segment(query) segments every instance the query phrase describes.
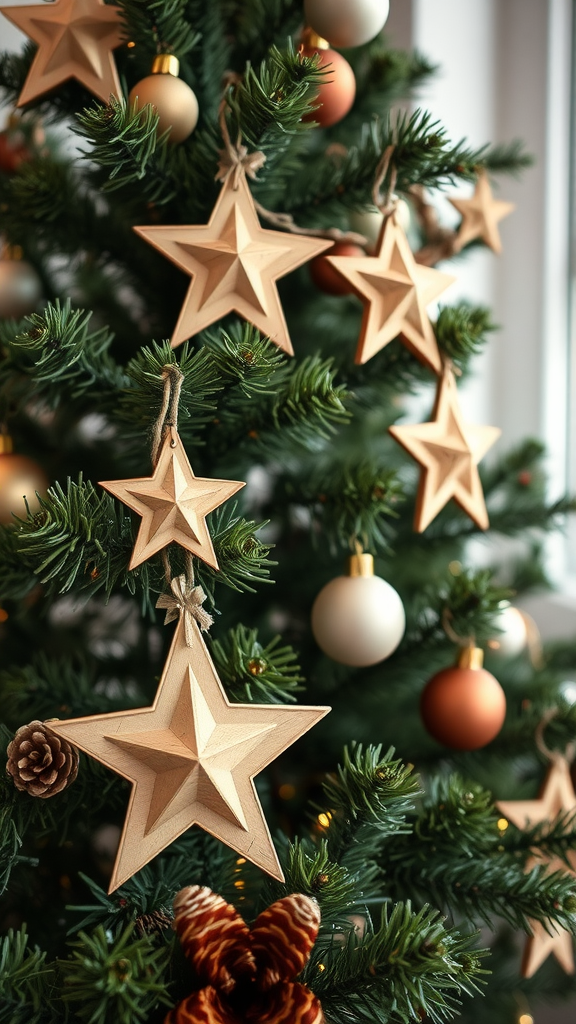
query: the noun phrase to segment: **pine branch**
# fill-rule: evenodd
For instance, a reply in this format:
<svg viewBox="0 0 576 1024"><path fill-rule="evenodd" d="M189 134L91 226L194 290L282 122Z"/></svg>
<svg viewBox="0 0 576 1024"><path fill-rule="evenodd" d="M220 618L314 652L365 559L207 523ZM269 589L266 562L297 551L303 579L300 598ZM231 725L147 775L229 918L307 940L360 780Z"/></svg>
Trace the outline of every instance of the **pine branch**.
<svg viewBox="0 0 576 1024"><path fill-rule="evenodd" d="M212 640L211 649L218 674L230 699L234 701L273 704L296 702L295 694L301 691L303 680L294 650L289 646L279 646L282 640L278 635L264 647L258 640L258 631L239 624L228 631L224 638Z"/></svg>
<svg viewBox="0 0 576 1024"><path fill-rule="evenodd" d="M46 955L37 948L29 949L25 925L20 930L16 932L12 929L0 940L0 998L2 1005L2 1019L10 1024L56 1024L57 1018L51 997L55 974L53 967L46 963Z"/></svg>
<svg viewBox="0 0 576 1024"><path fill-rule="evenodd" d="M159 52L174 53L180 60L196 47L201 37L191 23L188 0L122 0L121 10L124 23L126 37L135 43L139 51L143 49L151 58Z"/></svg>
<svg viewBox="0 0 576 1024"><path fill-rule="evenodd" d="M490 310L485 307L474 307L465 301L456 306L446 307L441 308L435 327L435 333L440 351L449 359L453 360L459 367L466 366L470 359L481 351L488 341L487 335L496 329L491 319Z"/></svg>

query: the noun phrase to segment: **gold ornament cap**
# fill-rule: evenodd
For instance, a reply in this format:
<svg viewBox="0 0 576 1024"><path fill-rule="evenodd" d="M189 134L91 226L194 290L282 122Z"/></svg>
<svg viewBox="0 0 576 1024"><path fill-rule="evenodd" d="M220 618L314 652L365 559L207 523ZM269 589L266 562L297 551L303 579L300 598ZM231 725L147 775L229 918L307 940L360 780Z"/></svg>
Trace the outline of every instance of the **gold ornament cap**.
<svg viewBox="0 0 576 1024"><path fill-rule="evenodd" d="M372 555L368 553L350 555L347 566L347 575L351 577L369 577L374 576L374 559Z"/></svg>
<svg viewBox="0 0 576 1024"><path fill-rule="evenodd" d="M13 442L11 437L7 434L0 434L0 455L4 454L4 455L13 453Z"/></svg>
<svg viewBox="0 0 576 1024"><path fill-rule="evenodd" d="M156 56L153 62L151 72L153 74L169 74L175 77L179 77L179 71L180 63L177 57L171 54L165 53Z"/></svg>
<svg viewBox="0 0 576 1024"><path fill-rule="evenodd" d="M457 667L464 669L478 670L482 669L484 660L484 651L480 648L471 645L466 647L461 648L457 662Z"/></svg>
<svg viewBox="0 0 576 1024"><path fill-rule="evenodd" d="M301 42L304 47L309 48L315 48L321 50L328 50L330 46L329 42L315 32L315 30L310 27L306 27L303 31L301 37Z"/></svg>

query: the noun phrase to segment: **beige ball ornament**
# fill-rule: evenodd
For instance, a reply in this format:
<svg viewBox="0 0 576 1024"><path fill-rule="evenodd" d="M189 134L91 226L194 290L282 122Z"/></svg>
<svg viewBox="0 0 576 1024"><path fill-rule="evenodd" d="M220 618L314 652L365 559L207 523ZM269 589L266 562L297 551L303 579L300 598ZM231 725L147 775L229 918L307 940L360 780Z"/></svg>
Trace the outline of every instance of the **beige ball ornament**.
<svg viewBox="0 0 576 1024"><path fill-rule="evenodd" d="M42 469L31 458L13 453L11 438L7 435L0 435L0 523L6 525L14 522L14 514L22 518L26 518L27 512L24 496L26 496L31 511L38 511L39 505L36 493L44 494L48 487L48 481Z"/></svg>
<svg viewBox="0 0 576 1024"><path fill-rule="evenodd" d="M313 605L311 622L313 635L320 648L333 660L349 666L360 667L373 665L390 656L401 641L405 630L405 614L402 602L396 591L384 580L374 575L373 555L361 554L350 557L347 574L330 581L319 593Z"/></svg>
<svg viewBox="0 0 576 1024"><path fill-rule="evenodd" d="M30 263L21 258L0 258L0 318L8 318L19 319L35 311L42 294L42 288L40 280L36 272Z"/></svg>
<svg viewBox="0 0 576 1024"><path fill-rule="evenodd" d="M304 11L306 23L334 46L340 48L360 46L374 38L382 29L388 17L389 11L389 0L304 0Z"/></svg>
<svg viewBox="0 0 576 1024"><path fill-rule="evenodd" d="M504 691L494 676L483 668L483 651L471 645L462 649L456 665L440 671L431 678L422 692L420 707L421 717L428 732L439 742L452 749L470 751L483 747L496 737L503 725L506 712L506 701Z"/></svg>
<svg viewBox="0 0 576 1024"><path fill-rule="evenodd" d="M361 209L354 210L349 213L349 225L351 230L363 235L367 240L370 250L375 250L382 229L384 216L376 206L368 206ZM405 200L399 199L396 204L395 211L395 221L407 234L411 223L411 215L409 206Z"/></svg>
<svg viewBox="0 0 576 1024"><path fill-rule="evenodd" d="M139 108L150 103L159 113L158 134L170 129L169 139L170 143L180 143L190 135L196 126L199 114L198 102L192 89L178 77L179 71L179 61L174 55L162 54L155 57L151 75L143 79L130 91L129 100Z"/></svg>
<svg viewBox="0 0 576 1024"><path fill-rule="evenodd" d="M504 658L516 657L527 647L529 640L527 622L524 614L508 602L501 602L500 610L494 624L498 629L493 638L489 640L487 645L492 652Z"/></svg>

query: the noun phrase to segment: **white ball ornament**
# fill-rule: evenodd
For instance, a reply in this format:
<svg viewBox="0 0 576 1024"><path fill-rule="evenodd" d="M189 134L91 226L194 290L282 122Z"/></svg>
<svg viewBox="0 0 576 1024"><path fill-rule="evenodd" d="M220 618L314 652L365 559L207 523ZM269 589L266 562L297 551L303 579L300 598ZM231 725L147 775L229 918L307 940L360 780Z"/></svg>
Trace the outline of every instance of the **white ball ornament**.
<svg viewBox="0 0 576 1024"><path fill-rule="evenodd" d="M306 22L321 36L337 48L357 47L373 39L382 29L388 17L389 11L389 0L305 0L304 11Z"/></svg>
<svg viewBox="0 0 576 1024"><path fill-rule="evenodd" d="M396 591L384 580L374 575L373 558L370 554L351 556L347 575L332 580L320 591L313 605L311 622L313 635L320 648L333 660L349 666L360 667L373 665L390 656L402 639L405 629L405 615L402 602Z"/></svg>
<svg viewBox="0 0 576 1024"><path fill-rule="evenodd" d="M383 214L374 206L369 206L351 211L348 218L351 230L363 235L367 240L369 249L373 251L378 243L384 220ZM405 200L399 198L395 207L395 222L406 234L411 227L411 217L410 208Z"/></svg>
<svg viewBox="0 0 576 1024"><path fill-rule="evenodd" d="M528 643L528 633L526 620L523 614L508 602L502 602L500 611L494 623L501 632L497 632L487 645L492 652L506 658L515 657L525 649Z"/></svg>

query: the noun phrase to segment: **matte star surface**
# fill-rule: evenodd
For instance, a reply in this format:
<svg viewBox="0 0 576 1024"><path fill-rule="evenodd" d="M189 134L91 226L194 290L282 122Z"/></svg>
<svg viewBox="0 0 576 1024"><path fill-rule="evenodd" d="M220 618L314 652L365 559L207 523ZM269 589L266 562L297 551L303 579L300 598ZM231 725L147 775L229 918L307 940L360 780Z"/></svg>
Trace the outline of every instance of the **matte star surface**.
<svg viewBox="0 0 576 1024"><path fill-rule="evenodd" d="M488 178L485 173L480 173L474 193L470 199L462 199L450 198L450 202L460 213L463 219L459 229L456 241L457 247L455 251L459 251L470 242L480 238L496 253L501 253L502 245L497 224L515 209L515 204L498 200L493 197Z"/></svg>
<svg viewBox="0 0 576 1024"><path fill-rule="evenodd" d="M327 707L232 704L228 701L196 622L192 623L194 638L192 647L186 646L184 624L180 619L152 707L50 723L47 727L134 784L110 886L111 893L195 823L281 881L283 876L254 784L253 777L329 712Z"/></svg>
<svg viewBox="0 0 576 1024"><path fill-rule="evenodd" d="M162 446L153 477L111 481L100 481L100 485L140 515L142 519L129 566L130 570L144 562L170 543L176 542L217 570L218 564L206 522L206 515L221 505L246 484L242 482L196 477L193 472L184 447L178 435L168 432Z"/></svg>
<svg viewBox="0 0 576 1024"><path fill-rule="evenodd" d="M294 354L276 284L277 280L331 247L332 242L261 228L245 175L241 173L235 190L233 174L228 178L223 186L207 225L135 227L136 232L193 278L172 337L173 348L231 312L235 312L256 327L280 348L289 354Z"/></svg>
<svg viewBox="0 0 576 1024"><path fill-rule="evenodd" d="M2 13L39 46L17 104L22 106L53 90L71 78L75 79L104 103L108 103L111 93L119 98L122 94L112 51L123 43L123 29L119 8L106 4L101 0L54 0L54 2L24 6L0 8Z"/></svg>
<svg viewBox="0 0 576 1024"><path fill-rule="evenodd" d="M559 754L550 766L538 800L500 801L496 805L502 814L521 830L542 822L551 822L560 814L570 814L576 812L576 795L571 778L569 762ZM522 966L523 977L531 977L552 952L566 973L574 974L574 961L572 935L563 928L549 934L540 922L531 921L532 936L527 939ZM576 876L576 851L570 851L567 857L573 869L571 873L565 862L557 857L546 859L550 871L562 870ZM542 863L542 858L535 857L525 866L528 872L535 864ZM557 926L550 922L552 930Z"/></svg>
<svg viewBox="0 0 576 1024"><path fill-rule="evenodd" d="M423 467L417 496L414 529L422 533L452 497L481 529L488 529L489 522L477 465L500 435L500 428L464 424L460 410L455 379L452 371L446 370L438 385L432 421L424 424L390 427L389 432Z"/></svg>
<svg viewBox="0 0 576 1024"><path fill-rule="evenodd" d="M382 228L376 255L362 257L326 256L327 261L351 284L354 291L365 304L361 332L355 359L356 363L363 364L398 336L419 360L439 375L443 369L435 336L426 309L456 278L416 263L405 234L391 216L386 219Z"/></svg>

